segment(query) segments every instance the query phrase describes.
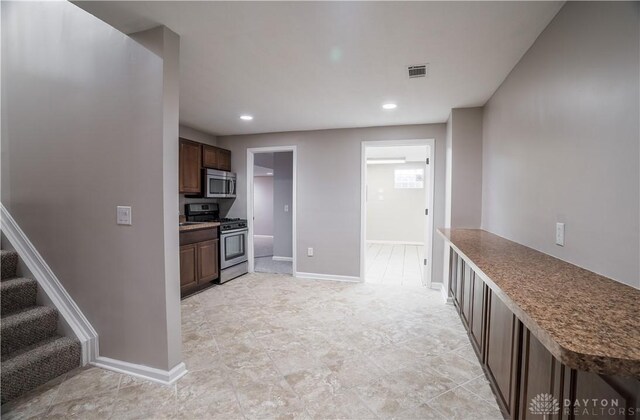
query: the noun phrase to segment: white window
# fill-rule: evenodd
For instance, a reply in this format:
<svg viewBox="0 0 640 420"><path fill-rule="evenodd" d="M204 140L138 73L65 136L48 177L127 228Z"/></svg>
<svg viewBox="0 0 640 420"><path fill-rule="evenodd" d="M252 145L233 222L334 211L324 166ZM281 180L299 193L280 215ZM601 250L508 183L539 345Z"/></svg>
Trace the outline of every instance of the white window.
<svg viewBox="0 0 640 420"><path fill-rule="evenodd" d="M419 168L420 169L395 169L395 182L394 184L396 189L419 189L424 188L424 173L423 169Z"/></svg>

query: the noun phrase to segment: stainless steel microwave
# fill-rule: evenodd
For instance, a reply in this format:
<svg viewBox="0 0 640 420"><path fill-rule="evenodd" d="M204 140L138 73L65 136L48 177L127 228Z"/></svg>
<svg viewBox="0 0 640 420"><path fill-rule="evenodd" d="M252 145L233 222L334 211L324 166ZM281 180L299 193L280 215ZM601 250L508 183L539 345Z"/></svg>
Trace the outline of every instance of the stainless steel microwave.
<svg viewBox="0 0 640 420"><path fill-rule="evenodd" d="M236 173L229 172L210 169L204 169L204 196L210 198L236 198L236 183L237 185Z"/></svg>

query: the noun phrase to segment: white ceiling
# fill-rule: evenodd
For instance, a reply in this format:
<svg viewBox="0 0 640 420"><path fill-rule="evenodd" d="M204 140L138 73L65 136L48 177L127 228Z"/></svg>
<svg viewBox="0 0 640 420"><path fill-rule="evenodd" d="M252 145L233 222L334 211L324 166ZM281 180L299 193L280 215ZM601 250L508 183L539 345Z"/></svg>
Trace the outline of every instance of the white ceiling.
<svg viewBox="0 0 640 420"><path fill-rule="evenodd" d="M181 36L180 69L180 120L184 124L218 135L367 126L443 122L447 119L451 108L483 105L561 7L563 2L196 2L174 1L142 2L74 2L124 32L131 33L164 24ZM430 63L429 78L408 80L405 66L417 63ZM382 111L381 104L388 101L397 102L398 109ZM240 121L239 116L245 113L254 115L253 122Z"/></svg>

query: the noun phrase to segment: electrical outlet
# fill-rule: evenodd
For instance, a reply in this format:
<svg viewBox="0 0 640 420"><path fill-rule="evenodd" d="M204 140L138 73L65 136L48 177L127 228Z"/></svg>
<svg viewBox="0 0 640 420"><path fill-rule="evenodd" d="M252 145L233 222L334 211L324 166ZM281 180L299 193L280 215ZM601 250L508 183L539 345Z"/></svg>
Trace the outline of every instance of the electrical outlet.
<svg viewBox="0 0 640 420"><path fill-rule="evenodd" d="M122 225L132 225L132 208L129 206L117 206L117 224Z"/></svg>
<svg viewBox="0 0 640 420"><path fill-rule="evenodd" d="M284 212L289 212L289 206L290 205L286 204L284 206Z"/></svg>
<svg viewBox="0 0 640 420"><path fill-rule="evenodd" d="M565 224L563 223L558 223L560 222L556 223L556 244L560 246L564 246L565 240Z"/></svg>
<svg viewBox="0 0 640 420"><path fill-rule="evenodd" d="M309 249L308 247L308 251L307 253L308 257L313 257L314 253L314 249L310 247Z"/></svg>

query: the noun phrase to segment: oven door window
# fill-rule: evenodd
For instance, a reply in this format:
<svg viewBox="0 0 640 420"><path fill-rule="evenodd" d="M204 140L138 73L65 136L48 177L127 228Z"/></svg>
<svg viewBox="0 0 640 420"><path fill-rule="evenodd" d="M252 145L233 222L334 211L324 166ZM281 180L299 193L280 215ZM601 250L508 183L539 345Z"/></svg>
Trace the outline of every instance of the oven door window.
<svg viewBox="0 0 640 420"><path fill-rule="evenodd" d="M227 189L228 180L224 179L210 177L208 178L209 188L209 193L214 194L225 194L227 193L226 189Z"/></svg>
<svg viewBox="0 0 640 420"><path fill-rule="evenodd" d="M225 254L224 257L226 261L232 260L236 258L241 257L245 255L245 232L224 237L224 250Z"/></svg>

